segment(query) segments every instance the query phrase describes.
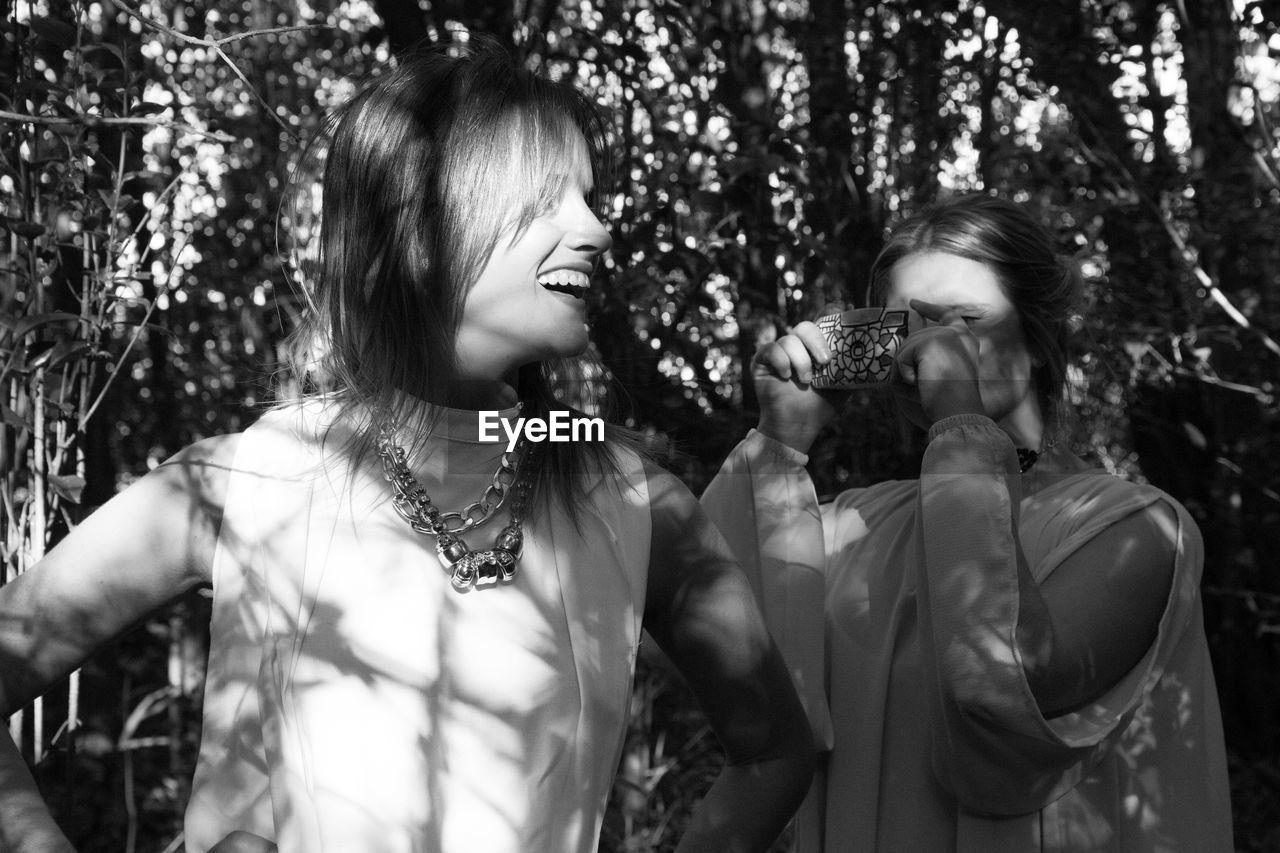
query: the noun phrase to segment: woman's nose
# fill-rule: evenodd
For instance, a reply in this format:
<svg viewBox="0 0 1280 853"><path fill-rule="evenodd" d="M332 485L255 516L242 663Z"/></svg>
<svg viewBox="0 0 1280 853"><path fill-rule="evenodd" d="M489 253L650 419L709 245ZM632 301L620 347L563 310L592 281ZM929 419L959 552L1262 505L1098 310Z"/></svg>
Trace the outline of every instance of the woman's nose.
<svg viewBox="0 0 1280 853"><path fill-rule="evenodd" d="M583 202L572 231L570 245L577 251L599 254L603 254L611 249L613 243L611 235L591 208Z"/></svg>

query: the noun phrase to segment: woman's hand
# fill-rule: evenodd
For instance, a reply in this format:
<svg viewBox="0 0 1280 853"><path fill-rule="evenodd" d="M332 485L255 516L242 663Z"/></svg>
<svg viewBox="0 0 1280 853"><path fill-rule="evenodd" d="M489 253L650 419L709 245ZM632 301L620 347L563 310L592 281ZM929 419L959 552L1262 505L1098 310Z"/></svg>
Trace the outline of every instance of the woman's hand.
<svg viewBox="0 0 1280 853"><path fill-rule="evenodd" d="M827 395L837 392L820 392L809 386L815 371L829 362L831 355L822 332L814 323L806 321L799 324L788 334L759 348L752 361L752 376L760 408L759 431L806 454L817 435L835 414L835 408Z"/></svg>
<svg viewBox="0 0 1280 853"><path fill-rule="evenodd" d="M979 340L971 331L959 310L920 300L910 300L910 307L926 321L925 326L909 334L900 348L895 361L898 381L915 387L925 420L930 425L947 417L959 414L985 414L981 393L979 363Z"/></svg>

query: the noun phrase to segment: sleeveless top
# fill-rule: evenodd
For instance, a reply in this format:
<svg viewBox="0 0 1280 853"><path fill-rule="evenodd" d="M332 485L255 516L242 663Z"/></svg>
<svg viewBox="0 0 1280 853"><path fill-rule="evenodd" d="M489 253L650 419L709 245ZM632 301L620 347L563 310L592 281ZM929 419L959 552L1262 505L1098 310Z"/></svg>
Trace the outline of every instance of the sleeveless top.
<svg viewBox="0 0 1280 853"><path fill-rule="evenodd" d="M624 478L590 477L578 529L554 501L527 508L519 573L511 584L458 593L435 555L434 538L417 533L394 510L376 453L352 470L333 408L310 403L273 411L241 435L229 483L213 569L213 609L201 748L185 822L187 850L205 851L234 830L251 832L276 842L283 853L491 853L595 851L606 800L621 752L644 604L651 530L645 474L639 457L615 448ZM415 465L414 474L441 510L458 509L482 496L507 442L479 443L476 412L446 410ZM487 548L508 517L506 509L463 537L475 551Z"/></svg>
<svg viewBox="0 0 1280 853"><path fill-rule="evenodd" d="M1199 532L1183 507L1161 491L1094 471L1067 476L1010 506L1018 470L1009 438L985 418L962 416L935 427L919 480L889 482L841 493L832 504L819 505L800 453L755 431L732 453L702 500L763 596L765 615L803 695L818 742L832 751L799 815L796 833L798 851L956 851L960 853L1158 853L1231 853L1232 837L1225 746L1198 593L1203 559ZM1045 582L1074 551L1112 525L1160 501L1176 515L1173 581L1155 639L1140 662L1100 697L1074 712L1047 719L1038 710L1011 642L1017 610L993 611L985 602L938 594L924 561L966 556L966 569L1011 580L1014 534L1038 582Z"/></svg>

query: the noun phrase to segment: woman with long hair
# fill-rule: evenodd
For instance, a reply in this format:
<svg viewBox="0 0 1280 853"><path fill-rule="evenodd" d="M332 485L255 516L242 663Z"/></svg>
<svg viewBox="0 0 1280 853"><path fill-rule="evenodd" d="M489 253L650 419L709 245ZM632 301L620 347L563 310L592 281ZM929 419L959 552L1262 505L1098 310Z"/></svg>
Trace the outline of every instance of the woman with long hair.
<svg viewBox="0 0 1280 853"><path fill-rule="evenodd" d="M703 499L761 591L766 615L796 674L817 735L830 750L798 825L799 849L810 851L960 851L964 853L1071 851L1229 853L1231 830L1223 737L1199 600L1201 536L1183 506L1153 487L1121 480L1073 455L1063 432L1068 339L1082 281L1074 263L1056 254L1050 234L1020 206L988 195L969 195L937 203L895 226L872 269L870 302L910 316L889 384L904 419L928 434L919 478L850 489L820 506L804 466L816 434L836 415L830 396L809 383L833 357L822 330L808 322L760 350L754 361L760 425L731 455Z"/></svg>
<svg viewBox="0 0 1280 853"><path fill-rule="evenodd" d="M605 129L594 106L575 90L519 68L501 50L424 51L378 77L336 113L325 135L319 244L309 267L311 314L296 340L302 396L267 413L244 433L207 439L183 451L89 516L34 569L0 590L0 611L21 616L0 628L0 713L19 708L132 623L194 585L212 584L213 605L201 748L185 822L186 850L593 852L622 745L641 630L657 640L698 694L729 758L682 839L681 850L763 850L782 828L807 786L814 759L802 710L740 570L688 491L617 427L553 442L557 419L586 417L557 395L589 400L597 375L579 361L589 342L585 301L594 268L612 241L591 207L606 172ZM70 849L42 806L11 742L0 737L0 846L7 851Z"/></svg>

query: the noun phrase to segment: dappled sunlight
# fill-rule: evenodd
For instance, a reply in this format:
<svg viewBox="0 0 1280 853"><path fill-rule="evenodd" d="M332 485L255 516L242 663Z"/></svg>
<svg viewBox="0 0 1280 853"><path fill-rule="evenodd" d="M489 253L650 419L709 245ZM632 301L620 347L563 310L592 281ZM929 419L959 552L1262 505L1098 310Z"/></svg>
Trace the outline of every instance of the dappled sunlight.
<svg viewBox="0 0 1280 853"><path fill-rule="evenodd" d="M218 526L233 442L219 439L194 446L106 504L75 529L33 569L3 587L0 610L0 706L18 710L42 692L46 684L80 665L97 646L113 639L149 613L177 599L205 580ZM178 678L174 689L191 689L192 680ZM130 537L117 536L126 527L134 532Z"/></svg>
<svg viewBox="0 0 1280 853"><path fill-rule="evenodd" d="M7 261L0 270L0 359L3 377L0 508L6 583L90 512L105 513L81 553L110 532L135 531L137 553L158 552L172 536L147 531L141 513L95 509L115 490L196 437L241 429L270 395L261 371L284 354L282 340L304 309L299 285L318 246L303 148L324 115L419 37L463 42L491 35L548 76L572 82L601 104L615 133L616 180L602 190L615 242L592 282L587 315L604 364L635 393L630 426L683 444L682 474L696 490L757 412L749 378L751 351L833 299L860 302L889 221L951 191L997 192L1033 207L1087 275L1071 401L1075 421L1056 436L1127 480L1158 484L1189 508L1206 535L1207 631L1219 663L1229 727L1268 822L1276 755L1277 507L1276 251L1280 190L1280 38L1270 3L909 3L520 3L516 4L303 1L11 3L3 35L6 144L0 169ZM363 631L383 618L379 601L298 606L344 573L379 570L360 562L254 588L273 606L222 614L271 631L306 633L305 643L279 642L280 682L320 687L326 678L379 697L377 709L412 718L411 693L438 689L450 660L467 669L458 706L499 726L546 690L560 632L551 606L495 627L533 626L526 655L486 655L484 642L408 624L435 586L392 575L385 636ZM787 553L764 608L794 612L829 581L830 635L878 650L898 643L922 594L914 574L887 571L903 542L881 543L890 519L857 514L864 531L845 530L835 560L859 564L823 577L764 510L760 542ZM88 572L66 563L80 597L39 610L23 598L37 580L18 580L0 605L0 689L17 705L38 691L26 667L66 671L88 638L142 609L143 593L100 599ZM93 772L114 780L125 757L153 776L96 810L79 803L84 772L43 762L70 819L118 847L127 821L143 848L173 835L193 729L184 712L168 718L173 750L111 748ZM910 472L890 422L853 406L816 447L810 466L819 494ZM154 645L109 652L129 680L85 683L83 717L115 718L145 685L182 691L175 704L196 702L195 668L174 679ZM1101 509L1089 490L1040 474L1017 533L1027 554L1047 554ZM947 590L973 623L955 649L963 670L988 661L1013 670L976 589L976 568L964 564ZM218 505L197 460L152 479L196 528L211 525ZM618 630L618 613L578 608L567 624L580 672L630 655L594 638ZM1085 596L1067 611L1113 622L1116 638L1151 622L1135 593ZM1081 648L1072 681L1112 680L1121 656ZM1091 696L1048 722L1105 728L1107 697ZM186 611L145 628L173 646L203 642ZM1037 580L1052 592L1069 577L1061 559L1030 559ZM56 740L54 756L80 739L39 731L41 712L27 713L25 743ZM259 647L246 640L243 666L223 675L245 685L258 684ZM1196 584L1176 583L1165 603L1200 618ZM497 709L467 704L493 681L519 692ZM222 539L226 555L257 548L228 524ZM1144 550L1133 537L1109 543L1123 563ZM260 739L234 746L247 763L265 762ZM1133 813L1165 818L1138 794ZM435 572L428 542L414 565ZM294 175L300 204L280 204ZM855 670L859 690L884 674ZM1179 704L1193 718L1199 684ZM1159 517L1148 535L1159 542L1170 531ZM414 650L388 638L423 636Z"/></svg>
<svg viewBox="0 0 1280 853"><path fill-rule="evenodd" d="M839 614L839 619L832 619L830 630L840 632L869 647L892 641L879 630L892 616L892 611L904 590L914 590L916 581L903 572L894 558L914 535L909 526L901 525L893 535L886 535L896 521L895 513L914 502L914 483L895 486L895 494L872 506L858 505L842 497L836 501L831 523L841 526L836 535L837 548L830 556L832 572L829 578L826 603L828 614ZM848 559L856 549L857 560Z"/></svg>
<svg viewBox="0 0 1280 853"><path fill-rule="evenodd" d="M209 703L206 707L206 779L198 776L188 832L205 817L211 794L223 794L228 778L260 793L243 808L282 828L281 847L311 850L566 849L594 819L621 745L638 624L634 585L620 565L621 519L586 515L581 538L562 514L530 517L519 579L514 585L457 592L434 554L434 542L414 531L393 511L376 457L349 469L340 425L325 441L329 463L318 467L318 453L281 455L309 422L290 413L259 425L246 467L277 474L234 481L240 500L227 514L219 574L228 584L216 600ZM491 478L491 466L474 461L494 448L476 443L428 455L417 474L446 505L483 486L468 468ZM220 744L227 735L247 743L243 750L222 754ZM603 551L590 555L584 542L606 543Z"/></svg>
<svg viewBox="0 0 1280 853"><path fill-rule="evenodd" d="M1219 821L1223 818L1205 806L1203 812L1187 814L1188 793L1205 789L1205 774L1214 775L1216 770L1205 767L1201 755L1214 745L1205 738L1218 739L1216 708L1210 717L1195 695L1207 686L1190 682L1181 674L1163 679L1140 705L1122 732L1108 745L1098 760L1114 762L1124 768L1122 774L1093 774L1057 800L1043 814L1046 841L1074 845L1073 849L1093 849L1110 843L1116 849L1127 849L1140 843L1155 844L1155 849L1180 849L1180 840L1196 836L1188 831L1188 824ZM1225 786L1225 777L1208 781Z"/></svg>
<svg viewBox="0 0 1280 853"><path fill-rule="evenodd" d="M1144 849L1204 838L1210 847L1230 831L1220 720L1199 621L1200 540L1185 514L1156 490L1124 483L1099 471L1043 469L1039 475L989 474L986 445L966 439L918 482L889 482L843 493L822 514L830 562L826 572L828 696L837 745L829 765L829 790L845 791L872 820L828 801L826 833L894 849L918 848L924 826L954 827L960 849ZM789 502L762 477L755 508L785 514ZM1039 606L1051 614L1052 633L1024 632L1026 614ZM1036 583L1044 604L1029 603L1021 583ZM1007 506L1019 483L1027 490L1019 507Z"/></svg>
<svg viewBox="0 0 1280 853"><path fill-rule="evenodd" d="M767 638L754 628L757 623L757 608L749 597L735 596L733 586L739 583L736 573L706 572L674 578L678 586L673 591L672 624L666 627L698 644L700 652L714 651L717 656L712 667L729 678L745 676L755 670L766 648ZM681 531L681 536L656 542L653 559L669 566L696 565L711 555L723 553L723 536L714 525L702 523L702 511L696 502L682 500L688 489L672 476L651 478L650 501L656 513L664 513L666 529ZM722 635L752 639L749 643L724 644ZM764 581L759 572L748 571L748 582L754 585ZM768 536L768 530L762 526L759 535ZM762 524L768 525L768 519L760 518Z"/></svg>
<svg viewBox="0 0 1280 853"><path fill-rule="evenodd" d="M1127 706L1145 686L1149 671L1139 661L1153 656L1162 614L1184 613L1196 594L1195 577L1175 588L1171 583L1175 554L1181 546L1177 518L1172 512L1144 510L1149 500L1141 497L1119 504L1107 498L1110 479L1084 472L1048 483L1022 504L1018 543L1049 615L1052 633L1023 635L1013 563L995 550L981 559L941 563L931 569L934 598L964 617L946 622L951 634L937 639L951 669L958 700L980 710L995 698L981 685L995 672L1023 673L1047 717L1085 708L1090 702L1111 690L1119 707ZM1103 714L1098 724L1108 729L1115 726L1114 710ZM1083 710L1075 719L1081 723L1089 714Z"/></svg>

